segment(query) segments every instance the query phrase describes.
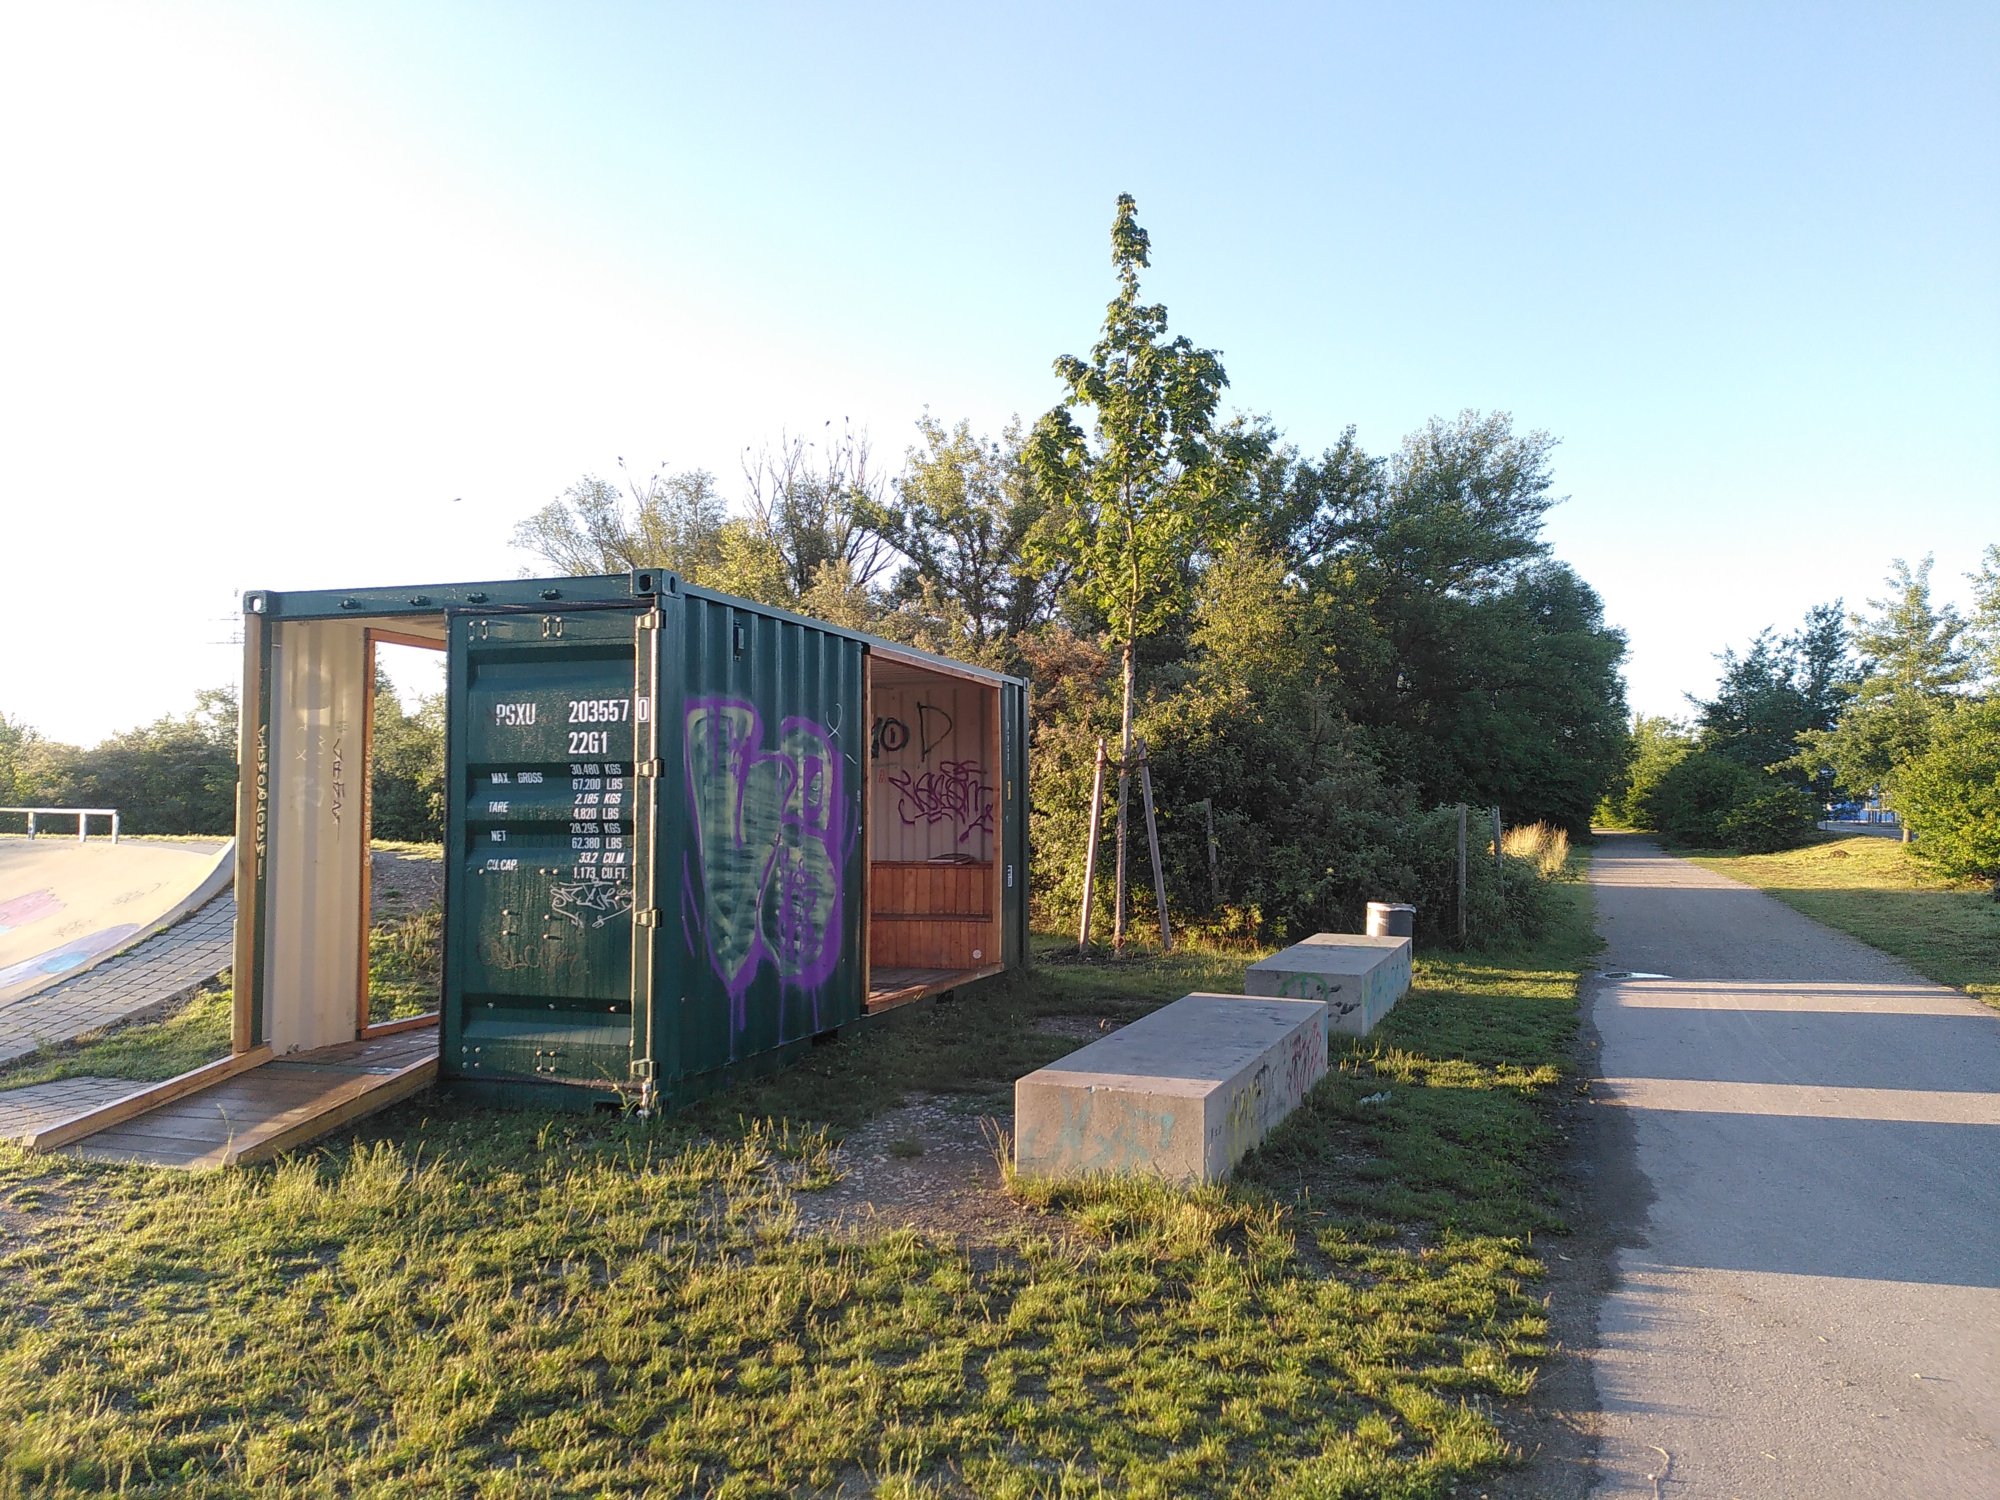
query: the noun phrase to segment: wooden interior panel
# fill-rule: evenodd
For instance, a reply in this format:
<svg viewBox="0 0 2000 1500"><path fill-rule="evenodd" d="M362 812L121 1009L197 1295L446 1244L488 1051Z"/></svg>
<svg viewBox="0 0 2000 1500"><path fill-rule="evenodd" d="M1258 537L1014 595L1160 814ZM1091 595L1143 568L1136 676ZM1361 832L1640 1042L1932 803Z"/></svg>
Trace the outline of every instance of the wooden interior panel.
<svg viewBox="0 0 2000 1500"><path fill-rule="evenodd" d="M999 798L990 743L998 690L983 684L937 675L920 678L906 671L894 677L878 669L872 691L870 803L870 848L873 859L896 861L922 861L943 856L960 856L983 862L993 859Z"/></svg>
<svg viewBox="0 0 2000 1500"><path fill-rule="evenodd" d="M968 968L992 961L991 938L995 890L993 865L878 861L871 866L870 963L878 967Z"/></svg>
<svg viewBox="0 0 2000 1500"><path fill-rule="evenodd" d="M870 856L867 951L873 968L952 971L975 969L998 961L999 892L996 879L998 690L989 683L928 671L907 662L874 662L871 677L871 763L867 820Z"/></svg>

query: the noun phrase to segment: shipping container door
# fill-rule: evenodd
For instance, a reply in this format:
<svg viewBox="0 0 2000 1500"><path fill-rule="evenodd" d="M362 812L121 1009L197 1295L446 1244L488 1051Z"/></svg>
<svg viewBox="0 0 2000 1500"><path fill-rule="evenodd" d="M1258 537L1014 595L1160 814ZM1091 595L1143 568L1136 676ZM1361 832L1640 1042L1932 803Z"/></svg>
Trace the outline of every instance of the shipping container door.
<svg viewBox="0 0 2000 1500"><path fill-rule="evenodd" d="M664 655L662 698L671 704L660 727L662 864L659 895L663 975L678 1014L675 1068L684 1075L707 1073L836 1029L862 1012L865 841L861 818L868 763L868 714L862 687L862 645L854 637L690 590L682 598Z"/></svg>
<svg viewBox="0 0 2000 1500"><path fill-rule="evenodd" d="M996 861L999 866L1002 926L1002 961L1012 969L1026 962L1028 947L1028 843L1029 819L1027 734L1028 730L1027 690L1022 684L1003 683L999 690L1001 709L1001 835Z"/></svg>
<svg viewBox="0 0 2000 1500"><path fill-rule="evenodd" d="M634 682L641 663L634 643L657 617L637 608L453 615L449 630L451 723L448 764L447 947L442 1064L447 1073L473 1079L624 1085L633 1072L635 890L651 888L634 832L640 788L633 758L649 727L654 699Z"/></svg>

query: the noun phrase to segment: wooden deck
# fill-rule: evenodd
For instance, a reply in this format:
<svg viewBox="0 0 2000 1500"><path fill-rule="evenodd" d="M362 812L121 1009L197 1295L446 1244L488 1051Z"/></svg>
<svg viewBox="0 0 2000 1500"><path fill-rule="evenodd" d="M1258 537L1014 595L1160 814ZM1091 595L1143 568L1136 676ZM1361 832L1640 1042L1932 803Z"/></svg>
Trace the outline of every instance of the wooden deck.
<svg viewBox="0 0 2000 1500"><path fill-rule="evenodd" d="M174 1079L38 1133L27 1142L32 1149L58 1149L89 1159L188 1169L212 1168L267 1160L419 1091L436 1079L439 1040L434 1024L257 1063L190 1088Z"/></svg>
<svg viewBox="0 0 2000 1500"><path fill-rule="evenodd" d="M1000 973L1004 965L989 965L970 969L929 969L873 966L870 975L870 988L864 1013L873 1014Z"/></svg>

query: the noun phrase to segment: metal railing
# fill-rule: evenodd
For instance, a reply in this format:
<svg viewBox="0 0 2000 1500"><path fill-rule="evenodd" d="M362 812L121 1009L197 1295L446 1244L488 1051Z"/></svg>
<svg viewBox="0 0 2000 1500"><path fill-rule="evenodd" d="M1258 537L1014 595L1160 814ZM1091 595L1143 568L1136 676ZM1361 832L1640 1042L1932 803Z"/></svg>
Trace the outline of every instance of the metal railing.
<svg viewBox="0 0 2000 1500"><path fill-rule="evenodd" d="M120 834L120 813L113 809L89 809L46 807L0 807L0 814L24 814L27 819L27 836L32 839L38 836L38 818L45 816L74 817L77 821L77 838L80 843L85 841L88 831L88 819L96 816L109 819L111 843L116 844Z"/></svg>

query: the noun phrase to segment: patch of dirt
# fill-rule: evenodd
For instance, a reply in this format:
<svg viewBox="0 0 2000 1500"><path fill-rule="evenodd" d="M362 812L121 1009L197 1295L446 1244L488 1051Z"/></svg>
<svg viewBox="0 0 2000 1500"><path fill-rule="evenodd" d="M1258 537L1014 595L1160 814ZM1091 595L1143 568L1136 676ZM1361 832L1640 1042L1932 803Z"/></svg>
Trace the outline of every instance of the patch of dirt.
<svg viewBox="0 0 2000 1500"><path fill-rule="evenodd" d="M800 1231L875 1235L906 1228L952 1238L962 1245L991 1244L1025 1228L1048 1229L1049 1218L1012 1200L1001 1187L1000 1152L1007 1121L987 1111L986 1101L961 1095L917 1095L848 1135L835 1151L841 1179L829 1189L796 1195Z"/></svg>
<svg viewBox="0 0 2000 1500"><path fill-rule="evenodd" d="M1032 1024L1033 1030L1040 1034L1069 1038L1085 1042L1094 1040L1119 1029L1123 1023L1111 1021L1107 1018L1083 1015L1055 1015L1036 1018Z"/></svg>
<svg viewBox="0 0 2000 1500"><path fill-rule="evenodd" d="M391 849L371 850L370 889L370 925L389 919L412 915L441 905L444 886L444 865L441 857Z"/></svg>

